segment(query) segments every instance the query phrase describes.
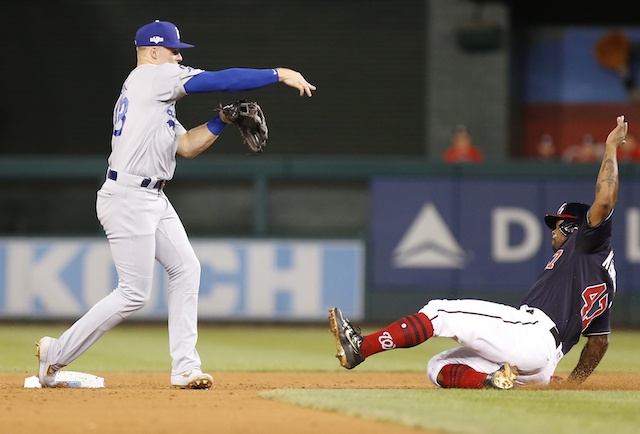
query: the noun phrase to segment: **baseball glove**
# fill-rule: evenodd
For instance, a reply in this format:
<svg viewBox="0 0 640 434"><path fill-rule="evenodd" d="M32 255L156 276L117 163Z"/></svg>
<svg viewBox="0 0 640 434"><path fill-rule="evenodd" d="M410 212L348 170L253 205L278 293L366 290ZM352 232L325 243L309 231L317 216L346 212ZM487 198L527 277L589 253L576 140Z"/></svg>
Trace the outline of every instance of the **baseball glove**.
<svg viewBox="0 0 640 434"><path fill-rule="evenodd" d="M265 117L261 108L257 102L247 102L244 100L239 100L235 102L221 107L217 110L225 115L232 123L236 125L246 146L248 147L252 155L262 152L266 146L268 135L268 129Z"/></svg>

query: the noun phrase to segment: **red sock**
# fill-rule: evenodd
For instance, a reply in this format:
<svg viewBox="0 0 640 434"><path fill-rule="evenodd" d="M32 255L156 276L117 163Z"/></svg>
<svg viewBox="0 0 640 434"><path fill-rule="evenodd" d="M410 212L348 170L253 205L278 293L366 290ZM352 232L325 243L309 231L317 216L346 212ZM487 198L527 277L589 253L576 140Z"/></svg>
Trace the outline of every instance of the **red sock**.
<svg viewBox="0 0 640 434"><path fill-rule="evenodd" d="M448 364L442 368L438 377L438 382L442 388L482 389L488 374L486 373L476 371L467 365L459 364Z"/></svg>
<svg viewBox="0 0 640 434"><path fill-rule="evenodd" d="M382 351L397 348L409 348L422 343L433 335L433 327L428 317L421 313L416 313L403 318L391 324L387 327L377 332L363 337L363 342L360 349L361 355L365 357L378 353Z"/></svg>

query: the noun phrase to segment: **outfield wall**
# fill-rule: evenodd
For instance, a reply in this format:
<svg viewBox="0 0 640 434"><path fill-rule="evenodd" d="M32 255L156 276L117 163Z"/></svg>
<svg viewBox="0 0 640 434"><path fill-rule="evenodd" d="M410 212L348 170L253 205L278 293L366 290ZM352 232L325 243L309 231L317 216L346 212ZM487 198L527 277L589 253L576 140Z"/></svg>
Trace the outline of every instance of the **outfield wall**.
<svg viewBox="0 0 640 434"><path fill-rule="evenodd" d="M176 179L167 184L166 192L178 210L203 264L202 319L207 320L324 321L328 307L339 304L352 318L383 322L417 310L431 298L475 297L516 305L550 257L549 233L540 219L545 212L555 211L563 200L592 201L598 166L514 162L461 166L411 159L284 159L259 157L203 159L179 162ZM104 178L103 159L0 159L2 221L7 222L0 235L0 318L52 319L77 317L117 285L107 243L95 216L95 192ZM613 317L618 324L640 324L640 169L635 165L620 165L620 194L614 217L614 243L619 286ZM152 302L138 318L163 319L165 275L158 270ZM270 260L246 261L262 250ZM349 253L336 253L345 245Z"/></svg>
<svg viewBox="0 0 640 434"><path fill-rule="evenodd" d="M362 319L363 305L363 245L360 241L274 240L209 240L195 239L193 245L202 267L199 303L200 319L205 320L317 321L326 319L328 309L339 304L353 319ZM16 239L0 239L0 317L11 319L76 319L115 288L119 279L112 261L108 242L104 239L84 238L20 238ZM164 319L167 311L167 276L161 266L155 268L154 285L149 303L133 317L139 319Z"/></svg>

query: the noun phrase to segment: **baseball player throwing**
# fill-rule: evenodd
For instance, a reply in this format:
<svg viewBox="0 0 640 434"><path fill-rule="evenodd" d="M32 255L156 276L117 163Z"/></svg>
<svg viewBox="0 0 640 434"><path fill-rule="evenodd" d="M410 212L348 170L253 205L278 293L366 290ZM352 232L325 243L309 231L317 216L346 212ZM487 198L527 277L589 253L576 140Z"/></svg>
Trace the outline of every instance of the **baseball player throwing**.
<svg viewBox="0 0 640 434"><path fill-rule="evenodd" d="M611 241L612 225L611 219L618 192L618 166L616 156L617 148L625 142L628 126L624 116L618 116L616 126L606 138L606 149L596 182L595 197L592 205L565 202L555 214L546 215L544 221L552 231L551 244L554 254L523 299L520 308L478 300L432 300L416 313L403 318L374 333L364 336L342 314L339 308L331 308L329 319L338 352L337 356L343 368L352 369L373 354L392 349L413 347L433 337L451 337L462 346L438 354L429 361L427 368L428 378L442 388L484 388L511 389L515 384L536 383L548 384L559 361L579 340L581 334L588 337L578 362L566 380L580 384L592 373L606 352L610 331L610 310L616 291L616 275Z"/></svg>
<svg viewBox="0 0 640 434"><path fill-rule="evenodd" d="M44 337L37 343L39 362L38 376L42 387L56 386L56 372L81 355L106 332L143 307L150 297L154 264L156 259L168 273L168 322L170 353L172 359L171 384L177 388L208 389L213 383L212 376L201 371L201 360L196 349L197 333L197 307L200 277L200 266L181 221L163 190L166 182L172 179L176 165L176 154L191 159L210 147L230 121L220 114L205 124L186 130L177 119L175 102L187 95L202 92L251 90L279 82L298 89L301 95L311 96L316 87L307 82L300 73L287 68L259 69L236 68L218 71L206 71L181 65L182 57L180 50L194 46L181 42L178 28L170 22L155 21L140 28L136 34L137 65L125 81L115 107L113 117L112 151L109 157L105 182L97 194L96 210L109 242L118 277L118 285L111 293L95 305L58 338Z"/></svg>

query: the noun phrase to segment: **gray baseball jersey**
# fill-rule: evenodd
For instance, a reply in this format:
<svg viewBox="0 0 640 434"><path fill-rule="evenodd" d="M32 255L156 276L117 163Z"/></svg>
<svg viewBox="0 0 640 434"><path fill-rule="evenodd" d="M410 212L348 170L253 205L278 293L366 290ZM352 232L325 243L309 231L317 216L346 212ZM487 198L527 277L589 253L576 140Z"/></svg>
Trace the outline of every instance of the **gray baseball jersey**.
<svg viewBox="0 0 640 434"><path fill-rule="evenodd" d="M178 144L177 137L187 131L176 118L176 101L185 96L184 83L203 70L176 64L167 63L159 65L146 64L136 67L124 82L121 93L114 110L114 129L112 137L112 151L108 161L111 168L117 171L140 176L169 180L173 177L176 165L176 151Z"/></svg>

